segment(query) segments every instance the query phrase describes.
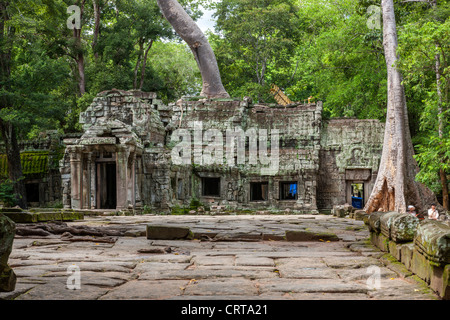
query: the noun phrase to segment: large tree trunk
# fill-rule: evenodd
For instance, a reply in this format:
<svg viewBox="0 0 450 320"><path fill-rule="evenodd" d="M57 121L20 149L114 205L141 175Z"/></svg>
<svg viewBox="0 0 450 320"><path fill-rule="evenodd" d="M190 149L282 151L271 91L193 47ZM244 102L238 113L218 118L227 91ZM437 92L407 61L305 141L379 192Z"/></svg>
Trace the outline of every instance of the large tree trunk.
<svg viewBox="0 0 450 320"><path fill-rule="evenodd" d="M81 39L81 31L82 26L80 26L80 29L73 28L73 35L75 42L75 61L77 65L78 75L78 81L79 91L80 97L84 95L86 91L85 77L84 60L84 56ZM80 20L82 19L84 11L85 0L82 0L80 6Z"/></svg>
<svg viewBox="0 0 450 320"><path fill-rule="evenodd" d="M201 95L211 98L229 97L229 95L224 88L222 82L216 58L212 49L206 37L201 30L193 20L176 0L158 0L157 3L165 17L184 41L188 44L193 53L201 73L203 84Z"/></svg>
<svg viewBox="0 0 450 320"><path fill-rule="evenodd" d="M144 56L142 63L141 73L140 84L139 89L142 90L144 84L145 72L146 65L147 61L148 53L151 48L154 41L152 40L151 39L148 45L148 46L145 51Z"/></svg>
<svg viewBox="0 0 450 320"><path fill-rule="evenodd" d="M441 145L444 133L444 126L443 111L442 102L441 81L441 77L440 70L441 66L440 61L440 55L438 52L435 56L436 70L436 78L438 101L438 133ZM446 173L442 167L441 167L439 171L440 180L441 180L443 202L443 206L445 210L449 210L449 196L448 183Z"/></svg>
<svg viewBox="0 0 450 320"><path fill-rule="evenodd" d="M3 140L5 144L6 158L7 156L8 171L9 179L14 182L14 192L16 195L16 203L23 209L27 209L27 203L25 186L24 179L22 172L21 162L20 155L20 151L16 136L16 132L15 128L13 124L2 119L0 119L0 129Z"/></svg>
<svg viewBox="0 0 450 320"><path fill-rule="evenodd" d="M78 73L78 80L79 92L80 96L83 96L84 95L86 91L85 76L84 61L84 57L83 53L79 53L77 56L77 58L75 60L77 65Z"/></svg>
<svg viewBox="0 0 450 320"><path fill-rule="evenodd" d="M136 64L134 69L133 88L133 89L137 89L137 78L139 67L141 64L141 62L143 54L142 55L143 50L144 40L141 38L139 41L139 55L138 55Z"/></svg>
<svg viewBox="0 0 450 320"><path fill-rule="evenodd" d="M100 28L100 9L99 0L93 0L94 20L94 29L92 45L92 51L93 49L95 59L99 58L98 57L98 52L96 52L96 48L98 41L99 34Z"/></svg>
<svg viewBox="0 0 450 320"><path fill-rule="evenodd" d="M11 122L0 119L0 133L5 144L5 148L8 166L8 171L9 179L14 182L14 191L17 196L17 204L22 208L27 208L27 204L25 186L23 179L20 155L20 150L17 141L15 126ZM11 70L11 46L14 34L14 29L10 28L6 29L5 23L9 20L8 9L8 2L0 2L0 74L0 90L8 92ZM4 108L11 107L11 103L6 93L0 98L0 108Z"/></svg>
<svg viewBox="0 0 450 320"><path fill-rule="evenodd" d="M396 67L397 58L397 34L393 0L382 0L383 22L383 43L387 67L388 87L387 115L382 155L378 175L370 197L364 209L368 213L379 210L388 211L406 212L407 205L414 205L418 212L424 212L431 203L436 201L435 195L421 183L415 181L415 177L419 170L417 163L413 157L414 152L409 129L405 95L400 72Z"/></svg>

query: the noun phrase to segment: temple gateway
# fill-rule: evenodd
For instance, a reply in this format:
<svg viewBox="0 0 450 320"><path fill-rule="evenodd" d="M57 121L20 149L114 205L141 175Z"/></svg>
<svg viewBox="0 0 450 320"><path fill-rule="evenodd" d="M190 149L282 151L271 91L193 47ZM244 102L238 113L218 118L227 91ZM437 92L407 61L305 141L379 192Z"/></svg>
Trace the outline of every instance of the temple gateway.
<svg viewBox="0 0 450 320"><path fill-rule="evenodd" d="M289 209L302 213L330 209L335 205L349 203L361 208L368 198L376 178L382 148L384 125L377 120L361 120L350 118L322 120L322 102L306 104L277 105L254 103L249 99L211 99L183 97L175 103L163 104L156 94L137 91L112 90L99 93L90 106L79 117L84 130L81 135L63 138L65 150L60 163L61 200L65 208L82 209L130 209L149 208L161 212L187 207L194 202L208 208L220 206L233 210L246 209Z"/></svg>

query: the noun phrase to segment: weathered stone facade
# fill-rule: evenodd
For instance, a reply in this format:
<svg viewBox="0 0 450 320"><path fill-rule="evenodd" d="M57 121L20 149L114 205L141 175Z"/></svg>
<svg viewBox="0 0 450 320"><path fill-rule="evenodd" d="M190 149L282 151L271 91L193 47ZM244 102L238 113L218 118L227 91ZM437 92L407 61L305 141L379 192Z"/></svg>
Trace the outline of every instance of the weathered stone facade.
<svg viewBox="0 0 450 320"><path fill-rule="evenodd" d="M61 202L61 175L59 169L59 161L64 151L64 146L62 142L61 135L54 131L46 131L42 136L37 139L26 141L19 141L19 147L21 151L21 162L27 196L28 205L32 207L41 206L59 206ZM0 152L0 180L4 180L8 178L8 173L6 154ZM0 150L4 150L4 146L0 143Z"/></svg>
<svg viewBox="0 0 450 320"><path fill-rule="evenodd" d="M352 204L352 192L351 187L352 183L364 184L362 198L366 201L370 194L377 175L382 149L384 130L384 125L378 121L370 119L360 120L345 118L341 119L331 119L324 124L321 134L320 163L320 169L318 179L318 183L320 190L318 194L318 206L322 208L331 208L332 206L347 203Z"/></svg>
<svg viewBox="0 0 450 320"><path fill-rule="evenodd" d="M322 103L310 104L296 104L285 106L252 103L250 99L221 99L183 98L166 106L151 92L110 90L99 94L88 109L79 116L85 133L79 138L65 139L66 151L61 166L64 207L78 209L124 209L145 207L163 211L195 205L206 208L249 209L289 209L298 212L309 212L331 209L333 205L351 201L351 182L364 183L364 200L368 198L377 172L382 146L384 125L376 120L338 119L322 121Z"/></svg>

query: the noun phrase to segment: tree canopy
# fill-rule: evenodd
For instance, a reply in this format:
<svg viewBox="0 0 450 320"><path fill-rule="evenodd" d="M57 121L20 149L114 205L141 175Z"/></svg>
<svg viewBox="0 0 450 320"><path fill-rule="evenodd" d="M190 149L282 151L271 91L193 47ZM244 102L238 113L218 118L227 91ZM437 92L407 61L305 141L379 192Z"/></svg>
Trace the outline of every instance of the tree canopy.
<svg viewBox="0 0 450 320"><path fill-rule="evenodd" d="M13 127L18 140L38 137L43 130L52 129L65 133L79 131L78 116L91 102L98 92L114 88L127 90L134 89L157 92L167 104L185 95L199 95L202 88L202 79L193 55L163 16L155 0L36 0L4 1L0 5L2 19L0 39L2 73L0 79L0 120ZM206 34L216 56L224 87L232 97L249 96L259 102L275 102L270 92L271 83L278 85L292 101L323 100L325 118L342 117L373 118L386 121L387 99L387 72L383 42L380 0L241 0L201 1L185 0L179 2L195 20L201 16L202 5L214 12L215 30ZM394 0L398 37L398 67L403 76L409 125L418 163L422 169L416 178L437 192L449 192L445 187L450 168L449 90L450 86L450 0L404 2ZM70 28L75 12L69 9L73 4L80 10L80 28Z"/></svg>

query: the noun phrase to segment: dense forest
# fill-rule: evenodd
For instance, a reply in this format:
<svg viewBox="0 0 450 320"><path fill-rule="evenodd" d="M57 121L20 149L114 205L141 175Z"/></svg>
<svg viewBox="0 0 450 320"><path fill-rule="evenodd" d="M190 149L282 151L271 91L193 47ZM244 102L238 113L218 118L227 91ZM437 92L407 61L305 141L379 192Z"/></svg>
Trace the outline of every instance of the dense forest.
<svg viewBox="0 0 450 320"><path fill-rule="evenodd" d="M134 89L157 92L166 104L184 95L199 96L202 85L200 73L190 50L164 18L155 0L0 0L0 121L1 135L6 145L17 143L17 139L36 139L44 130L57 130L62 133L79 132L78 115L85 110L99 92L114 88L127 90ZM269 90L272 84L279 85L292 101L323 101L325 117L353 117L386 120L387 88L387 70L383 45L383 27L379 0L199 0L178 1L194 19L201 17L203 7L214 11L215 29L206 34L216 56L224 86L231 97L251 96L256 102L275 102ZM450 0L399 0L394 2L398 36L398 67L403 77L410 129L417 160L421 170L416 179L424 183L437 194L448 193L447 178L450 173L450 127L449 123L450 53Z"/></svg>

